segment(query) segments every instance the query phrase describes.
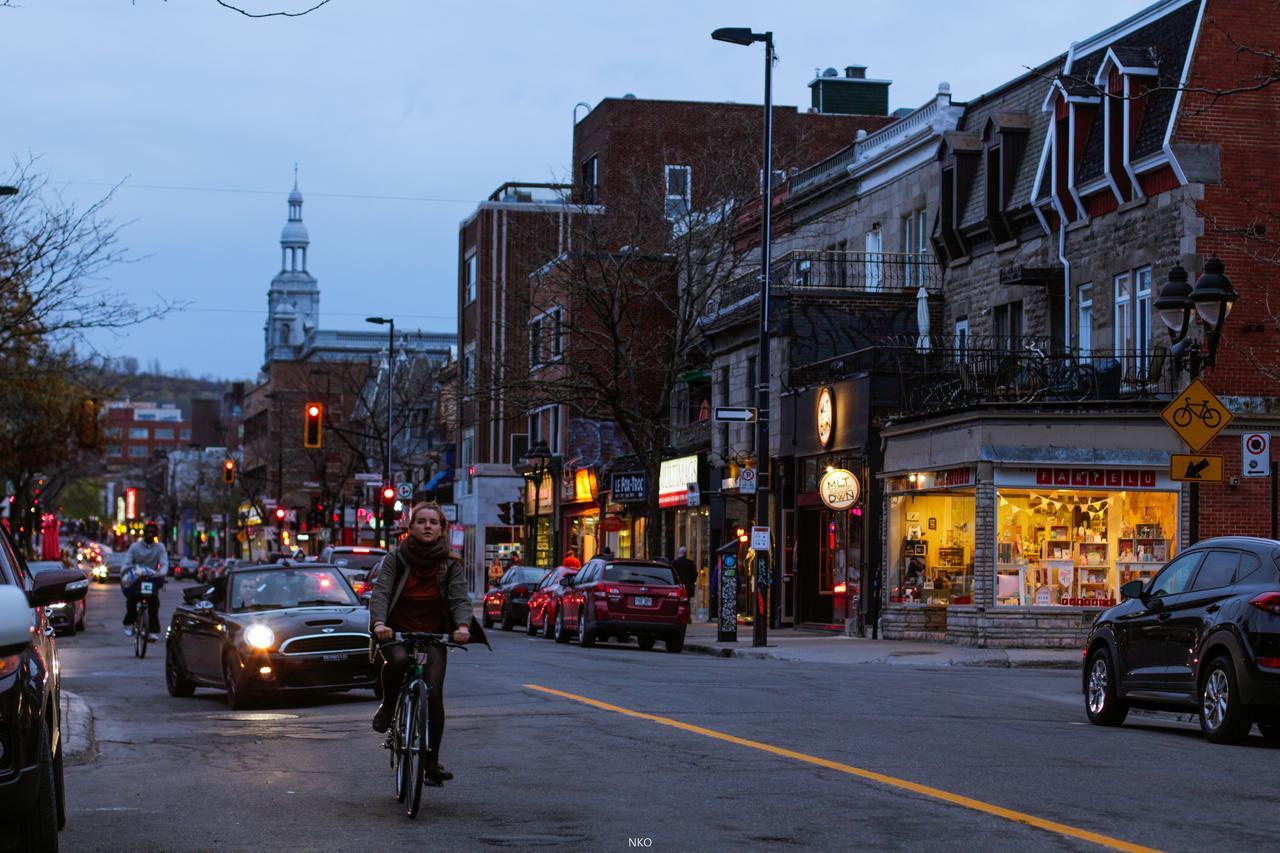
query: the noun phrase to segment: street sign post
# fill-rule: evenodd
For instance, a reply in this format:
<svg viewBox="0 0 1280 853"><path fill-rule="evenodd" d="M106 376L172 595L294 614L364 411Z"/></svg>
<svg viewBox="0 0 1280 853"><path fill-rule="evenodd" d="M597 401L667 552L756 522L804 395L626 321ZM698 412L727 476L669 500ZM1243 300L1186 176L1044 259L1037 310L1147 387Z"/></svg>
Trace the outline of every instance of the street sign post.
<svg viewBox="0 0 1280 853"><path fill-rule="evenodd" d="M1262 433L1252 432L1243 434L1242 439L1242 476L1247 477L1267 477L1271 473L1270 450L1270 433Z"/></svg>
<svg viewBox="0 0 1280 853"><path fill-rule="evenodd" d="M740 407L720 406L714 408L714 420L718 422L733 422L744 423L757 421L757 409L754 407Z"/></svg>
<svg viewBox="0 0 1280 853"><path fill-rule="evenodd" d="M1232 415L1208 387L1198 377L1175 397L1161 413L1162 417L1188 446L1192 452L1198 452L1212 441L1232 420Z"/></svg>
<svg viewBox="0 0 1280 853"><path fill-rule="evenodd" d="M748 467L742 469L739 473L738 480L739 494L755 494L757 491L757 472L755 468Z"/></svg>
<svg viewBox="0 0 1280 853"><path fill-rule="evenodd" d="M1172 480L1186 482L1221 482L1223 478L1223 457L1219 455L1172 454L1170 458L1170 476Z"/></svg>
<svg viewBox="0 0 1280 853"><path fill-rule="evenodd" d="M398 484L396 489L397 497L403 500L409 500L413 495L413 491L414 491L412 483L403 482Z"/></svg>
<svg viewBox="0 0 1280 853"><path fill-rule="evenodd" d="M382 477L379 473L363 472L354 474L354 480L362 482L381 482Z"/></svg>

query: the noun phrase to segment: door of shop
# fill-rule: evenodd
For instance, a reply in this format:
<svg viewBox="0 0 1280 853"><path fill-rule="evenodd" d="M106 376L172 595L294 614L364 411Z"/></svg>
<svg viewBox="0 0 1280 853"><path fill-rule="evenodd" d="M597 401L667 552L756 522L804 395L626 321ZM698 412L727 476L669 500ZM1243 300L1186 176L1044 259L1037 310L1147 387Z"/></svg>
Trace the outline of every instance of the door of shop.
<svg viewBox="0 0 1280 853"><path fill-rule="evenodd" d="M797 541L794 580L796 588L796 622L830 624L833 616L832 595L820 592L820 581L824 558L822 513L815 510L797 511Z"/></svg>

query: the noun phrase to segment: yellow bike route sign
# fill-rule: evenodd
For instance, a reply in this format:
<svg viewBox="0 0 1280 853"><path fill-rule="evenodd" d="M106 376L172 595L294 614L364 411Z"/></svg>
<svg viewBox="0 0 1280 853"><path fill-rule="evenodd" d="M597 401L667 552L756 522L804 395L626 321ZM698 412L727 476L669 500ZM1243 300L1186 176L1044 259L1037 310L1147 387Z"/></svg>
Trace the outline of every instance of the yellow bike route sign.
<svg viewBox="0 0 1280 853"><path fill-rule="evenodd" d="M1193 453L1198 452L1216 437L1231 421L1233 417L1224 405L1198 377L1178 394L1162 412L1161 417L1182 439Z"/></svg>

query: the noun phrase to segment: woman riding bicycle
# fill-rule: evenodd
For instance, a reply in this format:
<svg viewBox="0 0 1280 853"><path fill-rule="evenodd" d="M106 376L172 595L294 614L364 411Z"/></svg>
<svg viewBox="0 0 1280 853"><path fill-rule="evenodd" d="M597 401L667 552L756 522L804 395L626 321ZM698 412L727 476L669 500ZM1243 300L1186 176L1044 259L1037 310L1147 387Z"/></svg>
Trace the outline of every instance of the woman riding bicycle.
<svg viewBox="0 0 1280 853"><path fill-rule="evenodd" d="M121 578L121 588L126 597L127 607L123 622L125 636L133 636L135 630L146 631L150 640L159 641L160 622L158 590L163 583L168 570L168 558L165 546L159 542L159 528L155 522L147 522L144 527L143 537L131 545L125 557L125 568ZM135 625L139 602L143 597L139 592L139 585L144 578L151 581L155 590L148 598L147 625Z"/></svg>
<svg viewBox="0 0 1280 853"><path fill-rule="evenodd" d="M404 674L410 663L405 646L391 643L395 631L444 634L451 633L454 643L465 644L470 640L469 625L473 616L463 564L448 554L443 511L435 502L415 504L411 511L409 533L398 546L392 548L380 563L369 605L372 656L376 654L384 660L381 672L382 702L372 721L373 730L386 733L392 719ZM439 763L439 751L444 725L443 685L447 662L447 649L440 644L429 647L425 676L430 689L427 778L436 783L454 778Z"/></svg>

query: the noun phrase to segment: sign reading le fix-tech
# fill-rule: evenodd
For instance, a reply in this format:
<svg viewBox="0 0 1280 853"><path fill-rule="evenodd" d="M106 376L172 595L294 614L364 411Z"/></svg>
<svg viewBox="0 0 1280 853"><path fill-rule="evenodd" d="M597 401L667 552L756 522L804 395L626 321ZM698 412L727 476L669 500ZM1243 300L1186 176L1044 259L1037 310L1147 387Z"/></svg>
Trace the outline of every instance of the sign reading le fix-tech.
<svg viewBox="0 0 1280 853"><path fill-rule="evenodd" d="M1161 416L1184 441L1192 452L1198 452L1213 440L1232 420L1232 416L1225 406L1203 382L1197 378L1175 397L1162 412Z"/></svg>

